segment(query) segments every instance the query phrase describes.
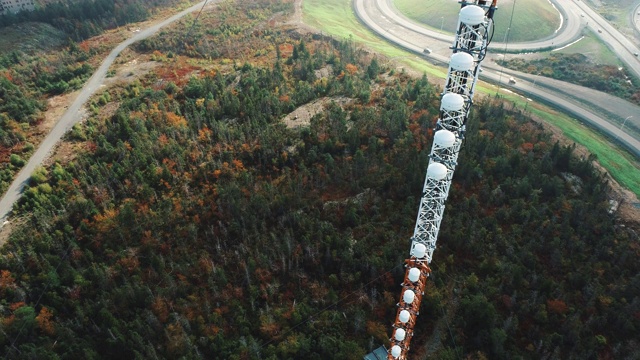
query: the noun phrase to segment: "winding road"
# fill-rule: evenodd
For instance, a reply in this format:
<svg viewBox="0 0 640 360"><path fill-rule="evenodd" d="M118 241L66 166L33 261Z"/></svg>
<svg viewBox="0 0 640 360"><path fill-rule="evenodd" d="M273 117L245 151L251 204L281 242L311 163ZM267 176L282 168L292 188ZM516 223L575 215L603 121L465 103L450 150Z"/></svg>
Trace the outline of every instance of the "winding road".
<svg viewBox="0 0 640 360"><path fill-rule="evenodd" d="M502 86L514 88L525 94L556 106L572 114L619 141L640 158L640 140L620 130L619 122L630 116L628 123L640 124L640 107L619 98L594 90L552 79L518 72L503 68L494 63L485 63L480 77ZM423 48L428 47L433 51L427 57L443 64L448 64L450 52L449 47L453 40L452 36L447 37L437 32L426 29L417 30L418 26L397 13L388 0L354 0L354 10L362 22L382 37L424 57ZM583 13L581 8L572 1L556 2L560 12L566 16L565 24L555 37L534 43L527 43L518 45L526 49L533 50L533 44L545 49L553 44L561 46L576 39L564 35L573 33L574 27L567 24L585 21L584 26L588 26L586 22L594 22L596 27L600 24L592 19L598 14ZM617 51L630 52L623 45L624 40L619 40L621 45ZM516 84L508 84L508 79L511 75L518 80ZM614 34L618 31L611 27L608 31ZM509 43L509 49L516 46ZM579 37L579 32L573 35ZM612 120L617 118L618 122Z"/></svg>
<svg viewBox="0 0 640 360"><path fill-rule="evenodd" d="M49 155L55 146L61 139L63 135L82 119L82 108L87 101L103 83L109 68L119 54L130 45L153 35L159 30L187 15L203 8L205 4L214 4L221 0L203 1L184 10L145 29L141 30L115 47L104 60L100 66L86 83L77 97L57 122L24 167L20 171L0 201L0 228L2 227L15 203L19 198L32 173Z"/></svg>
<svg viewBox="0 0 640 360"><path fill-rule="evenodd" d="M509 43L508 48L510 52L528 52L533 51L566 45L576 40L581 34L584 24L580 22L580 16L567 11L563 6L558 7L553 5L559 12L558 16L561 17L561 25L558 31L551 37L537 41L517 43ZM392 0L375 0L375 4L379 11L395 23L401 26L423 35L451 44L454 40L454 36L434 31L414 22L396 9ZM491 47L500 51L505 49L505 43L494 41ZM565 21L569 18L573 18L572 21Z"/></svg>
<svg viewBox="0 0 640 360"><path fill-rule="evenodd" d="M582 31L585 27L589 28L606 43L607 43L618 56L639 79L640 77L640 60L633 54L640 52L640 48L616 29L605 19L582 1L572 0L552 1L562 20L560 28L553 36L538 41L506 44L494 41L489 48L494 48L494 53L503 51L506 47L511 52L521 53L561 47L572 43L582 35ZM453 35L443 34L427 28L415 23L397 10L393 4L393 0L375 0L366 2L370 4L375 3L375 7L380 14L396 25L422 35L451 44L454 39ZM501 9L501 11L508 11L508 9ZM371 5L370 9L374 9Z"/></svg>

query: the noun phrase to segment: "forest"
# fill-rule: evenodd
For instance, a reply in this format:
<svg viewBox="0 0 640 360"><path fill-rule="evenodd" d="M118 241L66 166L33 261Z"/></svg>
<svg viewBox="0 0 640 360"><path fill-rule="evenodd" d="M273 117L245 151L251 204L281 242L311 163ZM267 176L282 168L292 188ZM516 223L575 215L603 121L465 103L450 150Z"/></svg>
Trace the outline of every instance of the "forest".
<svg viewBox="0 0 640 360"><path fill-rule="evenodd" d="M96 60L105 49L101 46L91 46L85 39L102 33L106 30L125 25L131 22L143 20L162 8L175 5L179 2L173 0L151 1L124 1L83 0L66 3L56 1L34 11L0 15L0 29L23 23L27 24L23 30L48 24L39 36L40 46L32 47L26 46L4 49L0 54L0 123L0 194L5 192L17 171L22 167L33 151L38 141L38 127L43 121L48 99L80 89L93 72ZM59 47L52 44L62 43Z"/></svg>
<svg viewBox="0 0 640 360"><path fill-rule="evenodd" d="M47 53L40 52L28 53L14 50L0 55L0 115L0 195L4 192L11 182L15 173L23 166L25 161L33 152L36 139L37 127L43 120L48 98L80 89L93 72L93 67L88 61L99 53L98 49L90 49L85 41L79 44L71 41L68 47L53 50Z"/></svg>
<svg viewBox="0 0 640 360"><path fill-rule="evenodd" d="M174 0L76 0L65 2L61 1L51 2L42 7L38 7L32 11L23 11L16 13L8 13L0 16L0 28L26 22L41 22L50 24L68 34L71 39L78 41L97 35L105 30L144 20L158 7L176 4L180 1Z"/></svg>
<svg viewBox="0 0 640 360"><path fill-rule="evenodd" d="M203 13L191 41L183 44L185 29L183 22L136 46L136 50L154 58L160 66L141 79L111 87L91 104L93 116L70 133L67 140L83 148L73 159L38 168L15 210L23 222L0 251L0 352L11 359L357 359L388 340L404 273L401 265L408 253L434 127L439 115L440 90L424 76L417 78L383 65L385 60L347 40L300 32L280 24L293 9L290 1L227 1L214 11ZM639 359L640 273L637 224L623 222L608 210L608 178L593 166L594 157L577 157L574 145L560 145L522 110L498 98L485 97L474 105L451 191L411 352L412 360L429 356L439 359ZM333 101L307 125L287 127L281 119L295 109L320 99L351 98L346 106Z"/></svg>

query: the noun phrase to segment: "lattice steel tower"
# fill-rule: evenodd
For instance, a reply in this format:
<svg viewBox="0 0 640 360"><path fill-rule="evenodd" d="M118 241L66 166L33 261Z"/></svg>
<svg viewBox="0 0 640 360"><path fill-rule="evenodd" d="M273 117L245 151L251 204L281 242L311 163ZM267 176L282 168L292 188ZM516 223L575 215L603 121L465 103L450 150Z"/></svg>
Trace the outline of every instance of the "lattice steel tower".
<svg viewBox="0 0 640 360"><path fill-rule="evenodd" d="M471 106L481 62L484 58L493 28L493 15L496 8L497 0L477 0L473 1L460 1L461 7L456 35L452 48L453 54L450 60L448 73L441 101L440 114L435 133L418 214L411 245L410 258L405 260L406 272L396 318L394 323L388 359L393 360L406 358L427 279L430 272L429 265L436 246L437 238L451 182L464 136L466 123Z"/></svg>

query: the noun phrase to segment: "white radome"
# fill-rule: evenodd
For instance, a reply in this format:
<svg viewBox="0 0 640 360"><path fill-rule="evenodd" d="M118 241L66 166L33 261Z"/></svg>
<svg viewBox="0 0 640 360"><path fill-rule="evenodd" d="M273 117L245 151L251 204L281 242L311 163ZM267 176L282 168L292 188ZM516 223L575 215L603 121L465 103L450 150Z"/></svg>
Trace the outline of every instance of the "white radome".
<svg viewBox="0 0 640 360"><path fill-rule="evenodd" d="M460 10L459 15L459 20L463 23L467 25L478 25L485 21L485 14L484 10L480 7L475 5L468 5Z"/></svg>
<svg viewBox="0 0 640 360"><path fill-rule="evenodd" d="M401 328L397 328L395 334L395 338L397 341L401 341L405 339L406 335L406 333L404 329Z"/></svg>
<svg viewBox="0 0 640 360"><path fill-rule="evenodd" d="M449 92L444 95L441 100L441 105L440 109L448 111L461 111L464 106L464 98L460 95L455 93Z"/></svg>
<svg viewBox="0 0 640 360"><path fill-rule="evenodd" d="M416 282L419 280L420 276L420 270L417 268L413 268L411 269L410 269L408 277L411 282Z"/></svg>
<svg viewBox="0 0 640 360"><path fill-rule="evenodd" d="M405 310L402 310L399 315L398 317L401 322L403 323L407 323L410 319L410 315L409 311Z"/></svg>
<svg viewBox="0 0 640 360"><path fill-rule="evenodd" d="M451 56L450 63L451 68L456 71L467 71L471 70L474 66L474 61L473 56L465 52L457 52Z"/></svg>
<svg viewBox="0 0 640 360"><path fill-rule="evenodd" d="M436 132L434 138L434 142L437 146L441 147L446 148L453 146L455 143L456 138L453 132L446 130L443 129Z"/></svg>
<svg viewBox="0 0 640 360"><path fill-rule="evenodd" d="M415 298L415 292L409 289L403 293L403 299L405 303L409 304L413 303L413 302Z"/></svg>
<svg viewBox="0 0 640 360"><path fill-rule="evenodd" d="M401 346L395 345L391 348L391 355L395 358L399 358L402 352L402 351L400 347Z"/></svg>
<svg viewBox="0 0 640 360"><path fill-rule="evenodd" d="M427 177L431 179L439 181L444 179L446 177L448 169L447 169L445 165L442 164L437 162L433 162L428 166L427 173Z"/></svg>
<svg viewBox="0 0 640 360"><path fill-rule="evenodd" d="M412 252L412 255L419 259L424 258L426 254L427 249L425 245L420 243L419 243L415 245Z"/></svg>

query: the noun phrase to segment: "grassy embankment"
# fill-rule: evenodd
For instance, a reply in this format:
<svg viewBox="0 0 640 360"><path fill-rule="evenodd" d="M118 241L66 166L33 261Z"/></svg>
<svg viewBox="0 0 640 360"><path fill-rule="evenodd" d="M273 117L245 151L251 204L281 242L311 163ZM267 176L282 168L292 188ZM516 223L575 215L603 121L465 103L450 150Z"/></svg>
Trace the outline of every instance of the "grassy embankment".
<svg viewBox="0 0 640 360"><path fill-rule="evenodd" d="M624 65L622 63L617 57L601 40L599 40L593 32L586 30L584 32L584 38L569 47L557 51L557 53L566 54L582 54L588 57L593 62L597 64L610 65L619 67ZM545 53L540 54L546 56L554 52L547 52Z"/></svg>
<svg viewBox="0 0 640 360"><path fill-rule="evenodd" d="M516 4L509 36L510 42L519 42L536 40L551 36L560 24L559 14L549 2L537 0L519 0ZM429 1L419 0L394 0L396 7L409 18L417 22L425 24L435 29L440 29L441 24L444 30L453 33L457 25L458 6L450 0L433 0ZM494 40L502 42L505 38L506 33L510 23L513 6L513 0L500 0L499 9L495 15L496 30Z"/></svg>
<svg viewBox="0 0 640 360"><path fill-rule="evenodd" d="M446 70L427 64L417 56L417 55L380 40L380 38L359 22L352 9L350 0L329 0L325 1L315 0L308 0L303 3L304 22L331 35L343 38L351 38L355 41L368 47L392 59L400 59L412 67L442 79L446 76Z"/></svg>
<svg viewBox="0 0 640 360"><path fill-rule="evenodd" d="M445 70L434 66L424 61L417 59L415 55L384 42L360 23L354 14L349 0L306 0L303 5L304 21L308 24L334 36L341 37L350 37L355 41L362 44L391 58L397 58L410 67L436 77L445 78ZM576 119L543 106L535 105L528 105L527 110L562 130L566 137L586 147L589 151L597 156L602 166L621 184L640 196L640 165L632 155L625 151L618 148L602 136L591 129L584 126ZM528 101L516 95L502 93L503 97L513 102L518 106L524 107ZM494 86L486 84L478 85L479 93L493 94L497 91Z"/></svg>
<svg viewBox="0 0 640 360"><path fill-rule="evenodd" d="M563 134L569 139L586 147L589 151L597 156L599 162L611 175L614 179L640 197L640 165L633 155L623 150L620 150L607 139L575 119L566 115L535 103L531 103L527 106L527 101L516 95L503 96L521 108L526 106L529 112L538 117L562 130Z"/></svg>
<svg viewBox="0 0 640 360"><path fill-rule="evenodd" d="M619 0L597 1L593 1L589 0L588 3L591 7L599 13L621 32L632 36L634 33L633 29L629 20L631 12L635 10L637 5L637 0Z"/></svg>
<svg viewBox="0 0 640 360"><path fill-rule="evenodd" d="M570 46L557 51L540 53L537 57L530 61L528 57L523 58L516 55L508 55L506 60L508 61L507 67L520 71L549 77L592 88L619 97L628 101L637 103L639 89L637 80L631 77L632 84L627 82L629 72L617 57L592 31L584 30L584 37ZM624 117L611 117L610 121L622 126ZM634 136L639 134L637 128L627 123L630 134Z"/></svg>

